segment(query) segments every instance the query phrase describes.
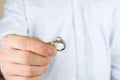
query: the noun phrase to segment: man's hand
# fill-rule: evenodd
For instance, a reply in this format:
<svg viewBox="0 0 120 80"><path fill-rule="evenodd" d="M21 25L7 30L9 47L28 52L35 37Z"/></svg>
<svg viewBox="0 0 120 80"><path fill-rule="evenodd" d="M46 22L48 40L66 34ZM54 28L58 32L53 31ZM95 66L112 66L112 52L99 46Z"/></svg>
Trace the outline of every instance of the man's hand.
<svg viewBox="0 0 120 80"><path fill-rule="evenodd" d="M4 38L2 42L2 49L0 51L0 63L1 71L3 74L6 80L41 80L41 77L47 69L51 59L56 53L55 48L52 46L42 41L37 38L29 37L25 36L13 35L9 35L5 37Z"/></svg>

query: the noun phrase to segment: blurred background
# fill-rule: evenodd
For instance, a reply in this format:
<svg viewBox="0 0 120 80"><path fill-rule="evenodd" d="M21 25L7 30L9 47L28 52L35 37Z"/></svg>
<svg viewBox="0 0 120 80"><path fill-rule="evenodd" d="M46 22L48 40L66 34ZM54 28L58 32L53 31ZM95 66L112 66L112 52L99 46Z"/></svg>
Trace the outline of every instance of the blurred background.
<svg viewBox="0 0 120 80"><path fill-rule="evenodd" d="M5 0L0 0L0 18L4 17L3 16L3 6L5 2Z"/></svg>
<svg viewBox="0 0 120 80"><path fill-rule="evenodd" d="M6 0L0 0L0 20L3 16L3 6ZM120 0L115 0L119 2L117 3L120 4ZM105 0L103 0L103 1L104 1Z"/></svg>

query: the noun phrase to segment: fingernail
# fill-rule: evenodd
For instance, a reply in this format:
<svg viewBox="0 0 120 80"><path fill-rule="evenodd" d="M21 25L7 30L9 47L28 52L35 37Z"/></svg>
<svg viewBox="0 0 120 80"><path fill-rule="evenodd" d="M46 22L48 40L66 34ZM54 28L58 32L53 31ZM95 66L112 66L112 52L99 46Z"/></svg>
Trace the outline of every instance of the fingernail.
<svg viewBox="0 0 120 80"><path fill-rule="evenodd" d="M51 47L48 49L49 51L50 56L54 56L56 54L56 50L53 48Z"/></svg>

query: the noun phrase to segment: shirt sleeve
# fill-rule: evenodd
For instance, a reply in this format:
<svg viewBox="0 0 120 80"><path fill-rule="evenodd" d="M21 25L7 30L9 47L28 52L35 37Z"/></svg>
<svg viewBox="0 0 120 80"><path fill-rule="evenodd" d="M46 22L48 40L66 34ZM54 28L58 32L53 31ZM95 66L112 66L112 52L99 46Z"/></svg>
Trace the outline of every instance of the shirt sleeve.
<svg viewBox="0 0 120 80"><path fill-rule="evenodd" d="M111 80L120 80L120 7L118 6L115 10L113 20L113 24L112 22L113 26L111 40Z"/></svg>
<svg viewBox="0 0 120 80"><path fill-rule="evenodd" d="M5 35L10 34L16 34L23 35L27 35L28 26L27 21L26 15L25 12L26 12L25 9L25 1L23 0L6 0L6 4L4 6L4 15L3 19L0 20L0 42L1 44L1 40Z"/></svg>

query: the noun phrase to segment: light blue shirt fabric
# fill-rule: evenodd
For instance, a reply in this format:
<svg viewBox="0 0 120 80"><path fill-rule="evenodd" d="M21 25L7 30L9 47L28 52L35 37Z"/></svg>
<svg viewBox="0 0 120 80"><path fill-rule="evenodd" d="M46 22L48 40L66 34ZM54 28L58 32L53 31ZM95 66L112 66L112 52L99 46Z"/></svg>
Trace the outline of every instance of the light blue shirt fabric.
<svg viewBox="0 0 120 80"><path fill-rule="evenodd" d="M2 39L5 35L13 33L16 34L38 37L46 42L54 40L57 36L61 36L65 41L67 46L66 50L59 52L58 53L53 59L49 66L49 68L45 74L44 75L42 80L120 80L120 12L119 1L115 0L7 0L7 2L4 9L5 13L5 17L1 20L0 25L0 39Z"/></svg>

